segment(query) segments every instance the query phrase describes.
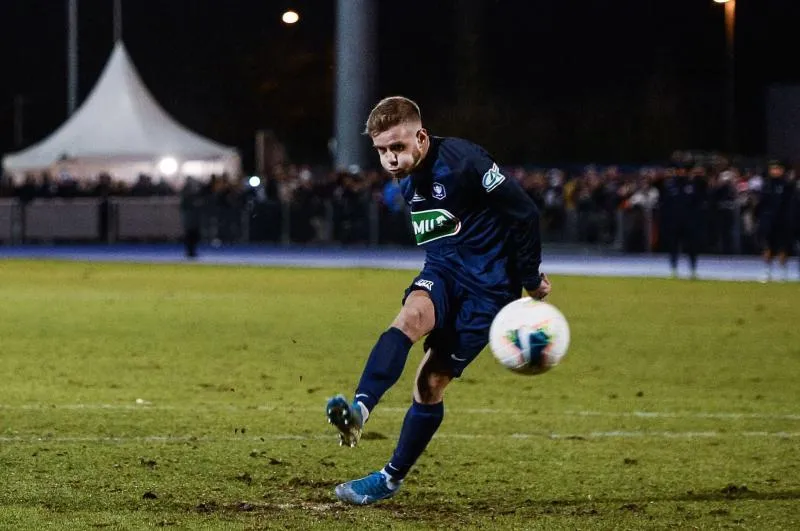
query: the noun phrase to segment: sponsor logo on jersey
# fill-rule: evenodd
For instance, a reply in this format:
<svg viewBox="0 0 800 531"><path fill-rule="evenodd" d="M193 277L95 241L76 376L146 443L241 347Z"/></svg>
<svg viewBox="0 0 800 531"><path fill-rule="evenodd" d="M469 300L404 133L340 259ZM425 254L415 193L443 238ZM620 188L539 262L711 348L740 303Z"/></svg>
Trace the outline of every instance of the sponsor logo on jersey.
<svg viewBox="0 0 800 531"><path fill-rule="evenodd" d="M488 193L493 190L503 182L505 181L505 177L500 171L496 163L483 175L482 181L482 185Z"/></svg>
<svg viewBox="0 0 800 531"><path fill-rule="evenodd" d="M432 197L436 199L441 200L446 197L446 191L444 185L435 181L432 186Z"/></svg>
<svg viewBox="0 0 800 531"><path fill-rule="evenodd" d="M457 235L461 228L461 224L460 220L447 210L441 209L433 209L431 210L416 211L411 213L411 218L415 236L418 246L441 238Z"/></svg>
<svg viewBox="0 0 800 531"><path fill-rule="evenodd" d="M414 281L414 285L421 287L429 291L431 291L433 287L434 282L430 280L429 280L420 279L415 282Z"/></svg>

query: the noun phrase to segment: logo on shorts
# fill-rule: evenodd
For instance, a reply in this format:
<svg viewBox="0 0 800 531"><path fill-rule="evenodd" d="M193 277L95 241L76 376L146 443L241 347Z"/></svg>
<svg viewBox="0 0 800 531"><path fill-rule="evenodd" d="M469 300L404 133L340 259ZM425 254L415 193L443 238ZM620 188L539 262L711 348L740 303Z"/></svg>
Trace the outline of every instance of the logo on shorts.
<svg viewBox="0 0 800 531"><path fill-rule="evenodd" d="M412 223L417 244L421 245L440 238L452 236L458 234L461 228L461 224L460 220L447 210L441 209L434 209L412 212L411 215Z"/></svg>
<svg viewBox="0 0 800 531"><path fill-rule="evenodd" d="M436 199L441 200L446 197L446 191L444 185L435 181L432 186L432 197Z"/></svg>
<svg viewBox="0 0 800 531"><path fill-rule="evenodd" d="M431 292L434 282L430 280L419 279L413 284L415 285L423 288Z"/></svg>
<svg viewBox="0 0 800 531"><path fill-rule="evenodd" d="M467 359L465 358L460 358L455 355L456 354L451 354L450 356L454 361L461 362L467 361Z"/></svg>
<svg viewBox="0 0 800 531"><path fill-rule="evenodd" d="M496 163L483 175L482 181L482 185L488 193L493 190L503 182L505 181L505 177L500 171Z"/></svg>

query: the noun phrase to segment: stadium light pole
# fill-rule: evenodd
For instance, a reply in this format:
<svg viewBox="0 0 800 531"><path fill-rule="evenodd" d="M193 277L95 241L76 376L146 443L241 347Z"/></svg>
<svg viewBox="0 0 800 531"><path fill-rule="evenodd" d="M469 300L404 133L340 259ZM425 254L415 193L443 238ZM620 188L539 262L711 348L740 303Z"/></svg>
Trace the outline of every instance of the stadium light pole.
<svg viewBox="0 0 800 531"><path fill-rule="evenodd" d="M736 148L735 92L735 24L736 0L714 0L715 3L724 4L725 14L725 31L727 63L726 84L726 147L729 153L734 153Z"/></svg>
<svg viewBox="0 0 800 531"><path fill-rule="evenodd" d="M72 115L77 106L78 78L78 0L67 0L67 16L68 20L67 37L67 85L68 83L67 98L68 116Z"/></svg>
<svg viewBox="0 0 800 531"><path fill-rule="evenodd" d="M122 40L122 0L114 0L113 9L113 36L115 45Z"/></svg>
<svg viewBox="0 0 800 531"><path fill-rule="evenodd" d="M334 161L334 165L337 170L345 170L355 167L363 168L369 164L369 142L361 133L373 100L374 77L377 67L376 39L375 28L377 24L377 0L338 0L337 5L335 38L336 42L335 59L336 63L334 139L331 145Z"/></svg>

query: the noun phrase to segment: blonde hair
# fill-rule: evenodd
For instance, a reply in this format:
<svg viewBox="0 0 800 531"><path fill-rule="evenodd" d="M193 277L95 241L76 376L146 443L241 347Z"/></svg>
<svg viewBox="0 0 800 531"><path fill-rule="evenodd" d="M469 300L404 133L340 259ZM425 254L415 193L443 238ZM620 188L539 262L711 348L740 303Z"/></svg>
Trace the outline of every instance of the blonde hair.
<svg viewBox="0 0 800 531"><path fill-rule="evenodd" d="M405 97L399 96L391 96L383 99L377 103L370 113L366 123L364 134L371 136L377 135L397 125L416 122L421 123L421 113L418 105L413 101Z"/></svg>

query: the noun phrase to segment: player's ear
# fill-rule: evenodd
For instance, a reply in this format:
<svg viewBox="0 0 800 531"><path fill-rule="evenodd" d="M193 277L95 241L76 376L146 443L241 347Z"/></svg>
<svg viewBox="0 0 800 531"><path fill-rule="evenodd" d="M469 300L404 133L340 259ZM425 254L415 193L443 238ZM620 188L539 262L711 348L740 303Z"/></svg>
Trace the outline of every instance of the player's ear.
<svg viewBox="0 0 800 531"><path fill-rule="evenodd" d="M419 147L423 147L421 146L428 140L428 136L429 136L425 128L420 128L417 132L416 136Z"/></svg>

